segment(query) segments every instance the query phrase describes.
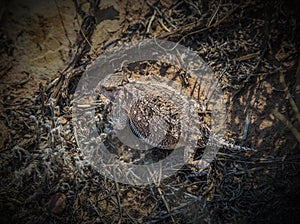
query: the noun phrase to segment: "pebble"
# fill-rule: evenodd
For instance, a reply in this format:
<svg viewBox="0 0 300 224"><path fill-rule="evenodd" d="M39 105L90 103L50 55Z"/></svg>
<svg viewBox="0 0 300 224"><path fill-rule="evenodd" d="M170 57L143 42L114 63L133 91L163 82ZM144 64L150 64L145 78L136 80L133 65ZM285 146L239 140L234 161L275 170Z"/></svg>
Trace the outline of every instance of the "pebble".
<svg viewBox="0 0 300 224"><path fill-rule="evenodd" d="M52 213L56 215L58 215L62 214L66 206L66 198L65 194L61 193L57 193L53 195L52 195L46 206L47 206L47 210Z"/></svg>

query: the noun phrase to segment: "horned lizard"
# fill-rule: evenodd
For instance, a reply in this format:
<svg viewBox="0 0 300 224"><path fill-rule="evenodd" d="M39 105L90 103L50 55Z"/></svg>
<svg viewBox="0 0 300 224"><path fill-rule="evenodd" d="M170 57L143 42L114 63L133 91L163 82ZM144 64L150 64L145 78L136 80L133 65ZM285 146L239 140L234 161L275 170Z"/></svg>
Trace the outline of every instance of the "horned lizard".
<svg viewBox="0 0 300 224"><path fill-rule="evenodd" d="M195 146L200 147L204 147L208 144L213 144L217 147L227 147L239 150L251 150L250 148L233 145L223 139L216 138L212 135L208 124L205 123L202 116L206 109L200 102L190 97L185 96L181 90L180 86L174 83L170 84L166 79L160 77L159 79L154 75L145 76L141 79L132 79L124 76L123 72L118 72L106 77L100 84L100 91L113 105L112 113L110 119L115 129L120 130L124 129L128 125L132 133L149 146L161 149L175 149L187 145L185 153L188 158L189 156L188 164L197 167L198 161L193 161L194 150Z"/></svg>

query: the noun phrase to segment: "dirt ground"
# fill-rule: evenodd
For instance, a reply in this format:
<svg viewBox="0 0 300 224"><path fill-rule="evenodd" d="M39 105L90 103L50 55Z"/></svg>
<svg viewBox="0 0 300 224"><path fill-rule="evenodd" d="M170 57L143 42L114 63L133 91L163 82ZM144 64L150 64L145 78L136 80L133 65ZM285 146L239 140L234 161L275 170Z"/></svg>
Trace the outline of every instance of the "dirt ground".
<svg viewBox="0 0 300 224"><path fill-rule="evenodd" d="M0 157L1 161L0 200L0 223L262 223L299 223L300 219L300 146L300 59L299 55L300 33L299 3L295 1L205 1L102 1L65 0L57 1L12 0L0 2ZM243 152L221 148L211 165L208 175L190 176L192 171L186 167L158 185L134 186L119 183L106 179L85 161L77 145L72 124L72 98L78 81L85 70L98 56L115 46L151 38L156 38L177 42L196 51L212 69L219 81L226 98L227 114L225 139L233 143L254 148L255 152Z"/></svg>

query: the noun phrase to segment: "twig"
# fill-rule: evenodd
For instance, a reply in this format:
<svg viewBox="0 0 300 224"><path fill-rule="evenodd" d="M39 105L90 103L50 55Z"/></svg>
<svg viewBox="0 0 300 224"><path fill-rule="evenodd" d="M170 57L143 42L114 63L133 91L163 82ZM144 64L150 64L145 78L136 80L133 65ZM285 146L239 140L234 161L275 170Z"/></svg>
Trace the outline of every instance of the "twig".
<svg viewBox="0 0 300 224"><path fill-rule="evenodd" d="M21 72L26 75L26 78L22 80L18 80L18 81L12 83L8 82L0 82L0 84L4 84L12 86L21 86L25 84L32 78L30 74L27 72Z"/></svg>
<svg viewBox="0 0 300 224"><path fill-rule="evenodd" d="M237 5L231 10L221 19L216 22L212 25L210 26L206 26L202 28L195 30L181 37L179 41L177 41L176 45L172 48L167 50L174 50L180 43L181 42L187 37L195 34L200 33L204 31L208 30L217 26L225 20L235 11L241 6L239 5ZM154 38L154 40L159 47L163 49L165 49L157 43L156 38ZM161 36L164 37L168 37L166 36Z"/></svg>
<svg viewBox="0 0 300 224"><path fill-rule="evenodd" d="M215 12L207 24L207 27L210 27L211 24L218 12L220 8L221 1L220 0L216 10L215 11Z"/></svg>
<svg viewBox="0 0 300 224"><path fill-rule="evenodd" d="M152 23L154 20L156 13L156 12L155 10L151 18L150 19L150 20L147 27L146 33L149 33L150 31L150 30Z"/></svg>
<svg viewBox="0 0 300 224"><path fill-rule="evenodd" d="M300 143L300 134L296 128L294 127L292 123L285 118L285 116L280 113L276 110L273 110L273 114L282 122L287 126L296 138L299 143Z"/></svg>
<svg viewBox="0 0 300 224"><path fill-rule="evenodd" d="M80 29L80 33L81 33L84 39L91 48L92 52L95 53L96 53L96 51L94 47L85 34L82 28L83 23L81 24L80 25L79 20L77 10L76 13L76 21Z"/></svg>
<svg viewBox="0 0 300 224"><path fill-rule="evenodd" d="M253 58L257 58L261 53L259 50L258 52L252 53L245 55L232 59L233 60L237 61L241 61L248 60Z"/></svg>
<svg viewBox="0 0 300 224"><path fill-rule="evenodd" d="M241 5L236 5L233 9L228 12L224 17L214 23L211 27L216 27L217 26L224 21L230 16L231 16L231 14L237 10L240 6Z"/></svg>
<svg viewBox="0 0 300 224"><path fill-rule="evenodd" d="M300 115L299 110L291 94L289 93L287 85L285 81L284 76L282 71L280 71L280 81L282 84L289 100L291 106L293 110L298 121L300 122Z"/></svg>
<svg viewBox="0 0 300 224"><path fill-rule="evenodd" d="M164 30L168 31L166 32L171 32L164 24L161 19L158 19L158 21Z"/></svg>
<svg viewBox="0 0 300 224"><path fill-rule="evenodd" d="M120 191L119 186L117 181L115 181L116 191L117 189L116 195L118 203L120 215L120 220L122 220L122 216L123 212L122 211L122 205L121 200L119 194Z"/></svg>
<svg viewBox="0 0 300 224"><path fill-rule="evenodd" d="M170 214L171 210L167 201L166 200L164 195L160 186L157 186L157 189L164 203L169 214ZM171 218L173 222L174 224L175 222L175 221L172 215Z"/></svg>
<svg viewBox="0 0 300 224"><path fill-rule="evenodd" d="M72 45L72 44L68 35L63 19L61 12L58 5L57 0L55 0L55 4L58 12L61 23L66 37L69 43L69 47L73 46Z"/></svg>
<svg viewBox="0 0 300 224"><path fill-rule="evenodd" d="M164 16L162 12L155 6L153 5L155 4L151 4L148 0L146 2L148 6L158 13L158 15L162 18L171 26L175 29L176 29L176 26L170 22L170 20L165 17Z"/></svg>

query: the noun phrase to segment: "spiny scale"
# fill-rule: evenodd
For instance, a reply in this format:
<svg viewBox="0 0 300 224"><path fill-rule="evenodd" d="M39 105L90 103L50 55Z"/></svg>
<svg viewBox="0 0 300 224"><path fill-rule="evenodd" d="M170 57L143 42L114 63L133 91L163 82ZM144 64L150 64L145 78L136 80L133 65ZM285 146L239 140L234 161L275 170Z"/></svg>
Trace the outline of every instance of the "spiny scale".
<svg viewBox="0 0 300 224"><path fill-rule="evenodd" d="M146 96L146 97L139 99L134 103L132 105L129 111L128 115L131 128L136 135L140 138L144 140L148 144L160 148L172 148L179 142L179 138L181 134L180 125L180 117L178 109L172 102L166 100L161 96Z"/></svg>

